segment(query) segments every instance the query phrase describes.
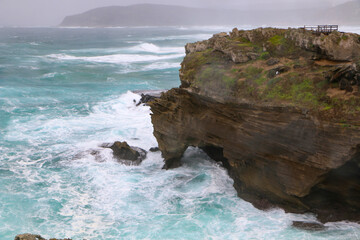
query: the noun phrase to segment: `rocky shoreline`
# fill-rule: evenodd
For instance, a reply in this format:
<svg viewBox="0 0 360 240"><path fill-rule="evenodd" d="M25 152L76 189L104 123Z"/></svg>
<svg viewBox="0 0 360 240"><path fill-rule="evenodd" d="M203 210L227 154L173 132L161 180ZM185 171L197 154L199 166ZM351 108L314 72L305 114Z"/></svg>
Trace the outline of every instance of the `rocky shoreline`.
<svg viewBox="0 0 360 240"><path fill-rule="evenodd" d="M301 213L310 212L315 213L321 222L346 220L360 221L360 99L359 95L360 75L360 36L355 34L335 32L328 35L317 35L301 29L287 29L262 28L248 31L233 30L230 34L223 33L214 35L211 39L187 45L185 58L180 71L181 86L164 93L160 98L150 102L154 132L165 161L164 169L174 168L181 165L181 157L188 146L200 147L214 160L221 161L228 170L239 196L261 210L279 206L289 212Z"/></svg>

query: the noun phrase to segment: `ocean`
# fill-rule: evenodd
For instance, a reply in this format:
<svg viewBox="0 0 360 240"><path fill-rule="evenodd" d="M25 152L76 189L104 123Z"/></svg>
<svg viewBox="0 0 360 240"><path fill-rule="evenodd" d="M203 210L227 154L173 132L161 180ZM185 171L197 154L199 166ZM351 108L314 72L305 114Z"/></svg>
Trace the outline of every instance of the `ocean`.
<svg viewBox="0 0 360 240"><path fill-rule="evenodd" d="M304 231L291 227L292 221L316 221L313 215L289 214L280 209L261 211L239 198L225 169L196 148L188 149L183 159L183 166L173 170L162 170L163 160L160 153L150 153L140 166L127 166L119 164L113 159L111 149L102 149L99 145L106 142L123 141L146 150L157 145L150 118L150 107L134 105L141 97L131 91L169 89L180 85L178 73L180 63L185 55L184 47L185 43L207 39L215 33L232 28L224 27L194 27L190 28L170 27L166 28L146 27L136 28L0 28L0 240L10 240L20 233L35 233L47 237L95 240L134 239L347 239L360 239L360 225L348 222L326 223L326 230L315 232ZM91 154L93 150L100 150L100 158ZM359 28L348 28L345 30L360 32Z"/></svg>

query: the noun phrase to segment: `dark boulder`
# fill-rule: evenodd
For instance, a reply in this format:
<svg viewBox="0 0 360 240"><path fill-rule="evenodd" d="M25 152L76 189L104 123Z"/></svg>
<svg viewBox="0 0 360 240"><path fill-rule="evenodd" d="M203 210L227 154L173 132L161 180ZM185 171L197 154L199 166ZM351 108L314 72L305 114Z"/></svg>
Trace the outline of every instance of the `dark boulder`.
<svg viewBox="0 0 360 240"><path fill-rule="evenodd" d="M153 147L148 150L151 152L157 152L161 150L157 147Z"/></svg>
<svg viewBox="0 0 360 240"><path fill-rule="evenodd" d="M356 67L353 65L340 65L334 69L329 71L326 76L330 83L340 82L344 79L348 80L351 85L355 85L357 84L359 79L360 79L359 73L356 71Z"/></svg>
<svg viewBox="0 0 360 240"><path fill-rule="evenodd" d="M146 157L147 152L141 148L130 146L126 143L128 142L121 142L117 141L110 146L110 144L103 144L102 146L106 148L109 148L113 150L113 155L114 157L117 161L126 165L140 165L140 164Z"/></svg>

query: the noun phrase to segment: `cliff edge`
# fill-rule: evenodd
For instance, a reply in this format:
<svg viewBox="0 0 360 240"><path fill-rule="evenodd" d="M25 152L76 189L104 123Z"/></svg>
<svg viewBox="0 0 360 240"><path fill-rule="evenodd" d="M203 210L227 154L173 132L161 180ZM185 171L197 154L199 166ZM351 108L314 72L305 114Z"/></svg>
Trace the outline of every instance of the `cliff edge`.
<svg viewBox="0 0 360 240"><path fill-rule="evenodd" d="M360 144L360 36L355 34L335 32L328 35L320 35L301 29L290 29L261 28L244 32L235 28L230 34L224 33L216 34L211 39L186 45L186 56L182 63L180 72L181 86L165 93L151 104L154 133L165 160L164 168L168 169L180 166L183 153L190 145L201 148L214 160L222 162L234 180L234 184L239 196L261 209L279 206L287 211L299 213L310 212L316 213L321 222L336 221L346 219L356 221L360 218Z"/></svg>

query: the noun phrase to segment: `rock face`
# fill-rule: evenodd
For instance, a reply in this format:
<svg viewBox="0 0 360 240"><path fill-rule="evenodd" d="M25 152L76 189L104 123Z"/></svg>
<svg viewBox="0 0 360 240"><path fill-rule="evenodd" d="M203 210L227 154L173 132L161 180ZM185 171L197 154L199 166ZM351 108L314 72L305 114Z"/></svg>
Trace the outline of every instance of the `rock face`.
<svg viewBox="0 0 360 240"><path fill-rule="evenodd" d="M154 128L154 133L165 161L164 169L168 169L180 166L183 153L190 145L201 148L212 158L223 163L234 180L234 185L240 197L253 203L256 207L264 209L278 205L287 211L299 213L314 212L322 222L335 221L345 219L360 220L360 101L356 77L358 73L360 52L358 35L335 33L328 35L318 36L304 30L292 29L285 30L268 28L245 31L234 30L229 34L214 35L211 39L185 46L187 55L184 60L180 71L181 87L170 90L158 99L150 103ZM353 91L341 90L341 79L346 79ZM353 46L355 51L347 54L340 50L348 46ZM341 77L333 78L339 68L344 70ZM335 41L339 41L338 50L331 48ZM303 44L301 38L309 39L312 44ZM278 59L268 64L267 60L272 58ZM318 37L321 41L316 46ZM340 41L350 41L345 44Z"/></svg>

